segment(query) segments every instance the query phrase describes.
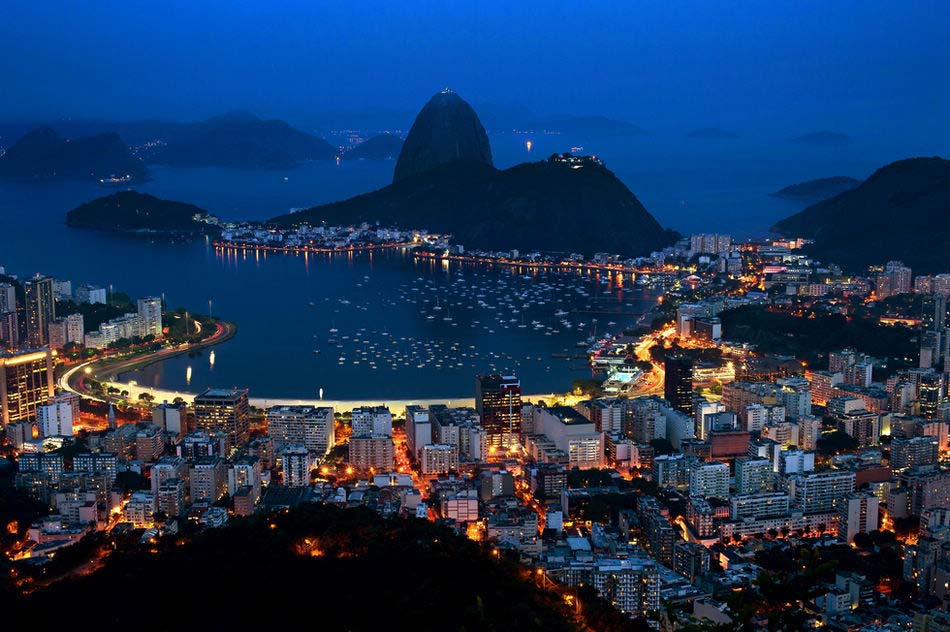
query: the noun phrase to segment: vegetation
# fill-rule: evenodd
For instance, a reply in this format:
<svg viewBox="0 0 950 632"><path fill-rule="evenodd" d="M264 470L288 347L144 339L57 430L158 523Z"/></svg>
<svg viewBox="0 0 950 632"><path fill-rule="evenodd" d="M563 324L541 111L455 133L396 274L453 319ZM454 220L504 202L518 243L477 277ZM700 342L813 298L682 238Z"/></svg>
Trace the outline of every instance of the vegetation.
<svg viewBox="0 0 950 632"><path fill-rule="evenodd" d="M805 360L812 366L820 365L820 357L829 350L850 347L874 357L895 359L894 368L902 362L913 362L917 356L917 347L914 340L914 331L902 326L884 326L869 318L853 317L814 311L798 316L782 312L773 312L761 307L748 306L722 312L720 316L725 337L732 341L752 343L760 352L792 355Z"/></svg>
<svg viewBox="0 0 950 632"><path fill-rule="evenodd" d="M76 138L67 140L51 129L43 127L32 130L17 141L0 158L0 177L19 180L97 180L114 176L130 176L135 180L143 179L147 173L144 164L133 156L127 144L116 133L107 133L94 136Z"/></svg>
<svg viewBox="0 0 950 632"><path fill-rule="evenodd" d="M798 236L815 239L815 244L807 249L810 254L857 271L868 265L881 263L889 259L900 259L919 273L948 271L945 246L950 240L950 216L945 212L950 204L950 160L934 157L901 160L882 167L857 188L814 205L777 223L773 229L788 236Z"/></svg>
<svg viewBox="0 0 950 632"><path fill-rule="evenodd" d="M166 630L187 621L190 628L210 624L216 629L237 626L241 629L268 626L279 613L296 612L316 596L333 607L319 609L321 628L357 630L377 629L381 620L397 629L442 630L452 621L458 630L496 630L513 629L563 631L578 629L559 595L540 589L527 569L445 529L421 520L383 519L368 510L306 505L291 512L233 521L228 527L199 534L192 542L180 547L174 537L159 541L151 551L140 547L113 553L103 569L87 577L64 581L20 599L23 607L28 607L40 627L51 627L68 622L77 608L109 594L109 623L115 626L141 625L141 580L148 577L151 594L157 602L174 602L176 607L153 609L147 626ZM253 585L253 603L243 607L234 603L209 608L207 590L180 590L183 576L195 586L213 586L214 595L248 595L248 587ZM372 586L389 588L371 591L372 609L365 606Z"/></svg>
<svg viewBox="0 0 950 632"><path fill-rule="evenodd" d="M130 190L119 192L90 201L68 212L65 222L70 226L122 232L212 233L217 229L206 221L211 217L206 211L196 206L184 203L160 199L150 195Z"/></svg>

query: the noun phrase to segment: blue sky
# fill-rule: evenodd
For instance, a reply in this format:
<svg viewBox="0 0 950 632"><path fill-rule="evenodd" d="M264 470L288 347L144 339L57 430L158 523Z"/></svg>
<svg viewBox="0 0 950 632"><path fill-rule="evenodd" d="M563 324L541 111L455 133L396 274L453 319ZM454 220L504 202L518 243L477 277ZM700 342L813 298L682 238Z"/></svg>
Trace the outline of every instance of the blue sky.
<svg viewBox="0 0 950 632"><path fill-rule="evenodd" d="M540 114L602 114L629 120L647 128L682 127L875 129L908 126L925 133L947 134L950 99L950 3L933 1L655 2L434 2L202 1L180 2L81 2L4 0L0 9L0 119L34 119L65 116L130 119L148 117L196 119L238 107L315 126L325 110L388 109L414 111L436 90L448 84L474 103L519 103Z"/></svg>

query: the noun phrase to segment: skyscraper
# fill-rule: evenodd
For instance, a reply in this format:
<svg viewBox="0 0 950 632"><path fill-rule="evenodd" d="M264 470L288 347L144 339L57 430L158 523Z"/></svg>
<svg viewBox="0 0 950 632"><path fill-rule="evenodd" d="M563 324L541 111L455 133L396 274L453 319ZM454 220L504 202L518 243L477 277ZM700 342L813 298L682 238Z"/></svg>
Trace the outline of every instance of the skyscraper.
<svg viewBox="0 0 950 632"><path fill-rule="evenodd" d="M668 355L665 360L664 398L669 401L673 408L689 415L693 414L692 396L693 362L690 357L683 355Z"/></svg>
<svg viewBox="0 0 950 632"><path fill-rule="evenodd" d="M29 345L35 348L39 348L48 344L48 326L56 317L53 279L38 275L32 279L28 280L25 285L25 295L27 322L27 337Z"/></svg>
<svg viewBox="0 0 950 632"><path fill-rule="evenodd" d="M142 337L151 335L159 339L162 335L162 310L161 299L157 297L147 297L138 299L137 304L137 312L142 321Z"/></svg>
<svg viewBox="0 0 950 632"><path fill-rule="evenodd" d="M0 421L4 425L23 420L35 420L37 416L37 407L48 402L54 394L53 365L52 351L47 350L16 354L0 354Z"/></svg>
<svg viewBox="0 0 950 632"><path fill-rule="evenodd" d="M488 437L489 452L498 454L503 453L517 444L521 429L521 388L519 379L515 376L493 375L478 375L476 379L476 410Z"/></svg>
<svg viewBox="0 0 950 632"><path fill-rule="evenodd" d="M247 390L239 389L228 390L220 389L208 389L194 398L195 425L198 429L208 431L218 431L226 433L229 441L228 450L241 445L247 441L249 429L249 407Z"/></svg>

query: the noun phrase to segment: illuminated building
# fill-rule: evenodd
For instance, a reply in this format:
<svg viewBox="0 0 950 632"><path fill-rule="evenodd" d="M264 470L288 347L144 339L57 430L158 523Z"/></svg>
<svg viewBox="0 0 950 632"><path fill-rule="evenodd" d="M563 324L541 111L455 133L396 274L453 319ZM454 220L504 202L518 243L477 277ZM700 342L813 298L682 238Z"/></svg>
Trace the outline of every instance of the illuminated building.
<svg viewBox="0 0 950 632"><path fill-rule="evenodd" d="M53 279L38 275L24 284L27 321L27 335L28 343L34 347L41 347L48 344L48 326L56 318Z"/></svg>
<svg viewBox="0 0 950 632"><path fill-rule="evenodd" d="M418 459L422 447L432 442L432 425L429 411L419 406L413 405L406 407L406 424L407 446L414 459Z"/></svg>
<svg viewBox="0 0 950 632"><path fill-rule="evenodd" d="M421 470L423 475L432 475L443 474L453 472L458 470L458 450L456 446L444 444L429 444L423 446L420 454Z"/></svg>
<svg viewBox="0 0 950 632"><path fill-rule="evenodd" d="M852 543L856 534L861 533L869 533L878 529L879 515L879 500L874 494L867 492L854 492L845 497L839 508L841 515L838 525L839 536L847 543Z"/></svg>
<svg viewBox="0 0 950 632"><path fill-rule="evenodd" d="M325 456L335 445L334 414L332 407L295 406L277 406L267 409L266 414L268 434L276 441L289 443L302 444L318 458Z"/></svg>
<svg viewBox="0 0 950 632"><path fill-rule="evenodd" d="M710 564L710 554L708 549L703 545L693 542L679 541L674 545L673 570L687 578L692 582L709 572Z"/></svg>
<svg viewBox="0 0 950 632"><path fill-rule="evenodd" d="M366 470L373 469L384 472L392 470L394 461L394 446L391 436L381 435L379 436L371 436L351 437L349 444L349 464L359 470Z"/></svg>
<svg viewBox="0 0 950 632"><path fill-rule="evenodd" d="M260 459L253 456L240 456L228 465L228 488L231 495L235 495L239 489L245 487L249 489L249 499L252 504L256 504L260 500L262 483L261 479L262 471Z"/></svg>
<svg viewBox="0 0 950 632"><path fill-rule="evenodd" d="M753 494L771 490L773 486L773 465L768 459L748 457L740 457L735 460L735 492L740 495Z"/></svg>
<svg viewBox="0 0 950 632"><path fill-rule="evenodd" d="M137 300L137 312L142 322L141 327L141 337L152 335L156 338L162 338L162 308L161 299L157 297L144 297Z"/></svg>
<svg viewBox="0 0 950 632"><path fill-rule="evenodd" d="M32 351L19 354L0 354L0 419L3 425L23 420L35 420L37 416L37 406L47 403L54 393L53 366L53 356L50 350Z"/></svg>
<svg viewBox="0 0 950 632"><path fill-rule="evenodd" d="M54 401L55 398L47 403L37 406L37 425L41 437L68 436L73 436L74 408L70 400Z"/></svg>
<svg viewBox="0 0 950 632"><path fill-rule="evenodd" d="M191 502L195 503L200 501L215 502L227 492L227 474L225 461L217 456L206 456L198 459L190 465L189 477Z"/></svg>
<svg viewBox="0 0 950 632"><path fill-rule="evenodd" d="M729 466L724 463L709 463L693 462L689 469L689 495L701 498L716 497L724 500L729 498Z"/></svg>
<svg viewBox="0 0 950 632"><path fill-rule="evenodd" d="M834 510L838 507L844 497L854 491L855 477L854 472L834 471L821 472L795 475L789 479L789 492L804 513L815 513Z"/></svg>
<svg viewBox="0 0 950 632"><path fill-rule="evenodd" d="M582 416L573 409L565 406L555 406L548 408L537 408L536 415L535 429L541 432L548 441L553 444L553 451L567 456L566 465L568 469L578 468L580 469L603 468L605 459L605 445L603 433L597 432L593 423ZM546 458L540 460L552 460Z"/></svg>
<svg viewBox="0 0 950 632"><path fill-rule="evenodd" d="M280 471L282 479L284 485L290 487L306 487L310 485L310 473L313 462L309 450L303 444L293 444L285 447L280 453Z"/></svg>
<svg viewBox="0 0 950 632"><path fill-rule="evenodd" d="M185 409L184 404L169 404L167 401L152 408L152 421L166 432L176 436L180 435L183 431L185 419Z"/></svg>
<svg viewBox="0 0 950 632"><path fill-rule="evenodd" d="M688 415L693 414L693 360L687 356L677 355L666 356L665 363L664 397L673 408Z"/></svg>
<svg viewBox="0 0 950 632"><path fill-rule="evenodd" d="M489 450L503 453L518 444L521 431L521 386L517 376L481 375L476 377L476 411L487 434Z"/></svg>
<svg viewBox="0 0 950 632"><path fill-rule="evenodd" d="M938 438L927 436L920 436L911 438L894 438L890 445L890 466L893 471L899 472L909 468L925 465L933 465L937 463L939 454L938 445Z"/></svg>
<svg viewBox="0 0 950 632"><path fill-rule="evenodd" d="M392 415L389 409L384 406L376 406L374 407L365 407L355 408L351 411L352 419L352 432L353 436L360 436L381 435L392 436Z"/></svg>
<svg viewBox="0 0 950 632"><path fill-rule="evenodd" d="M660 574L656 562L651 559L643 557L633 557L624 559L603 559L595 562L592 573L592 583L602 597L622 612L642 616L649 612L658 610L660 606Z"/></svg>
<svg viewBox="0 0 950 632"><path fill-rule="evenodd" d="M217 431L224 432L229 439L228 450L244 444L248 440L249 424L249 413L248 394L247 390L237 389L232 390L208 389L194 398L195 425L198 429L208 431Z"/></svg>
<svg viewBox="0 0 950 632"><path fill-rule="evenodd" d="M118 458L117 454L109 452L101 452L97 453L86 453L78 454L73 457L73 471L96 475L103 475L110 486L114 483L118 472Z"/></svg>
<svg viewBox="0 0 950 632"><path fill-rule="evenodd" d="M740 520L751 517L756 519L788 515L790 507L790 499L789 494L776 492L774 493L766 493L739 495L730 497L730 519L735 520Z"/></svg>

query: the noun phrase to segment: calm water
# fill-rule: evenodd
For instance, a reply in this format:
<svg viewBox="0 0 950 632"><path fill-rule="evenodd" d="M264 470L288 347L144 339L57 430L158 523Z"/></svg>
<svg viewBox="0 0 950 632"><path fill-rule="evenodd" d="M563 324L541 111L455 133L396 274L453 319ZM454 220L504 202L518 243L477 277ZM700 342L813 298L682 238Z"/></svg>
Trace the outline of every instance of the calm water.
<svg viewBox="0 0 950 632"><path fill-rule="evenodd" d="M250 386L256 395L278 397L312 396L322 386L327 398L388 397L455 397L472 395L474 372L493 369L517 369L528 392L561 390L582 373L568 361L552 359L550 354L570 351L593 331L595 317L599 333L613 320L612 330L632 321L654 297L594 279L568 279L556 274L525 278L510 271L432 268L395 253L351 258L220 256L204 243L179 244L67 228L61 223L67 210L108 192L87 183L40 185L1 183L0 192L0 265L23 277L38 271L61 278L113 286L132 295L164 294L169 305L207 311L209 299L214 313L239 323L239 334L216 349L213 369L207 356L175 359L134 376L142 383L193 390L207 386ZM496 164L506 166L577 146L602 157L661 223L683 232L716 230L744 237L764 234L773 222L799 209L796 205L767 196L771 191L801 180L832 175L865 176L885 162L911 155L939 153L939 149L877 146L862 142L843 148L800 147L781 140L690 141L648 135L622 141L594 142L551 136L532 136L533 149L527 154L523 136L507 135L492 138ZM386 185L394 163L311 163L290 171L260 172L220 169L157 169L141 190L163 197L191 202L225 218L262 219L298 207L334 200ZM598 314L574 314L574 310L593 301ZM572 312L565 318L553 316L557 310Z"/></svg>

